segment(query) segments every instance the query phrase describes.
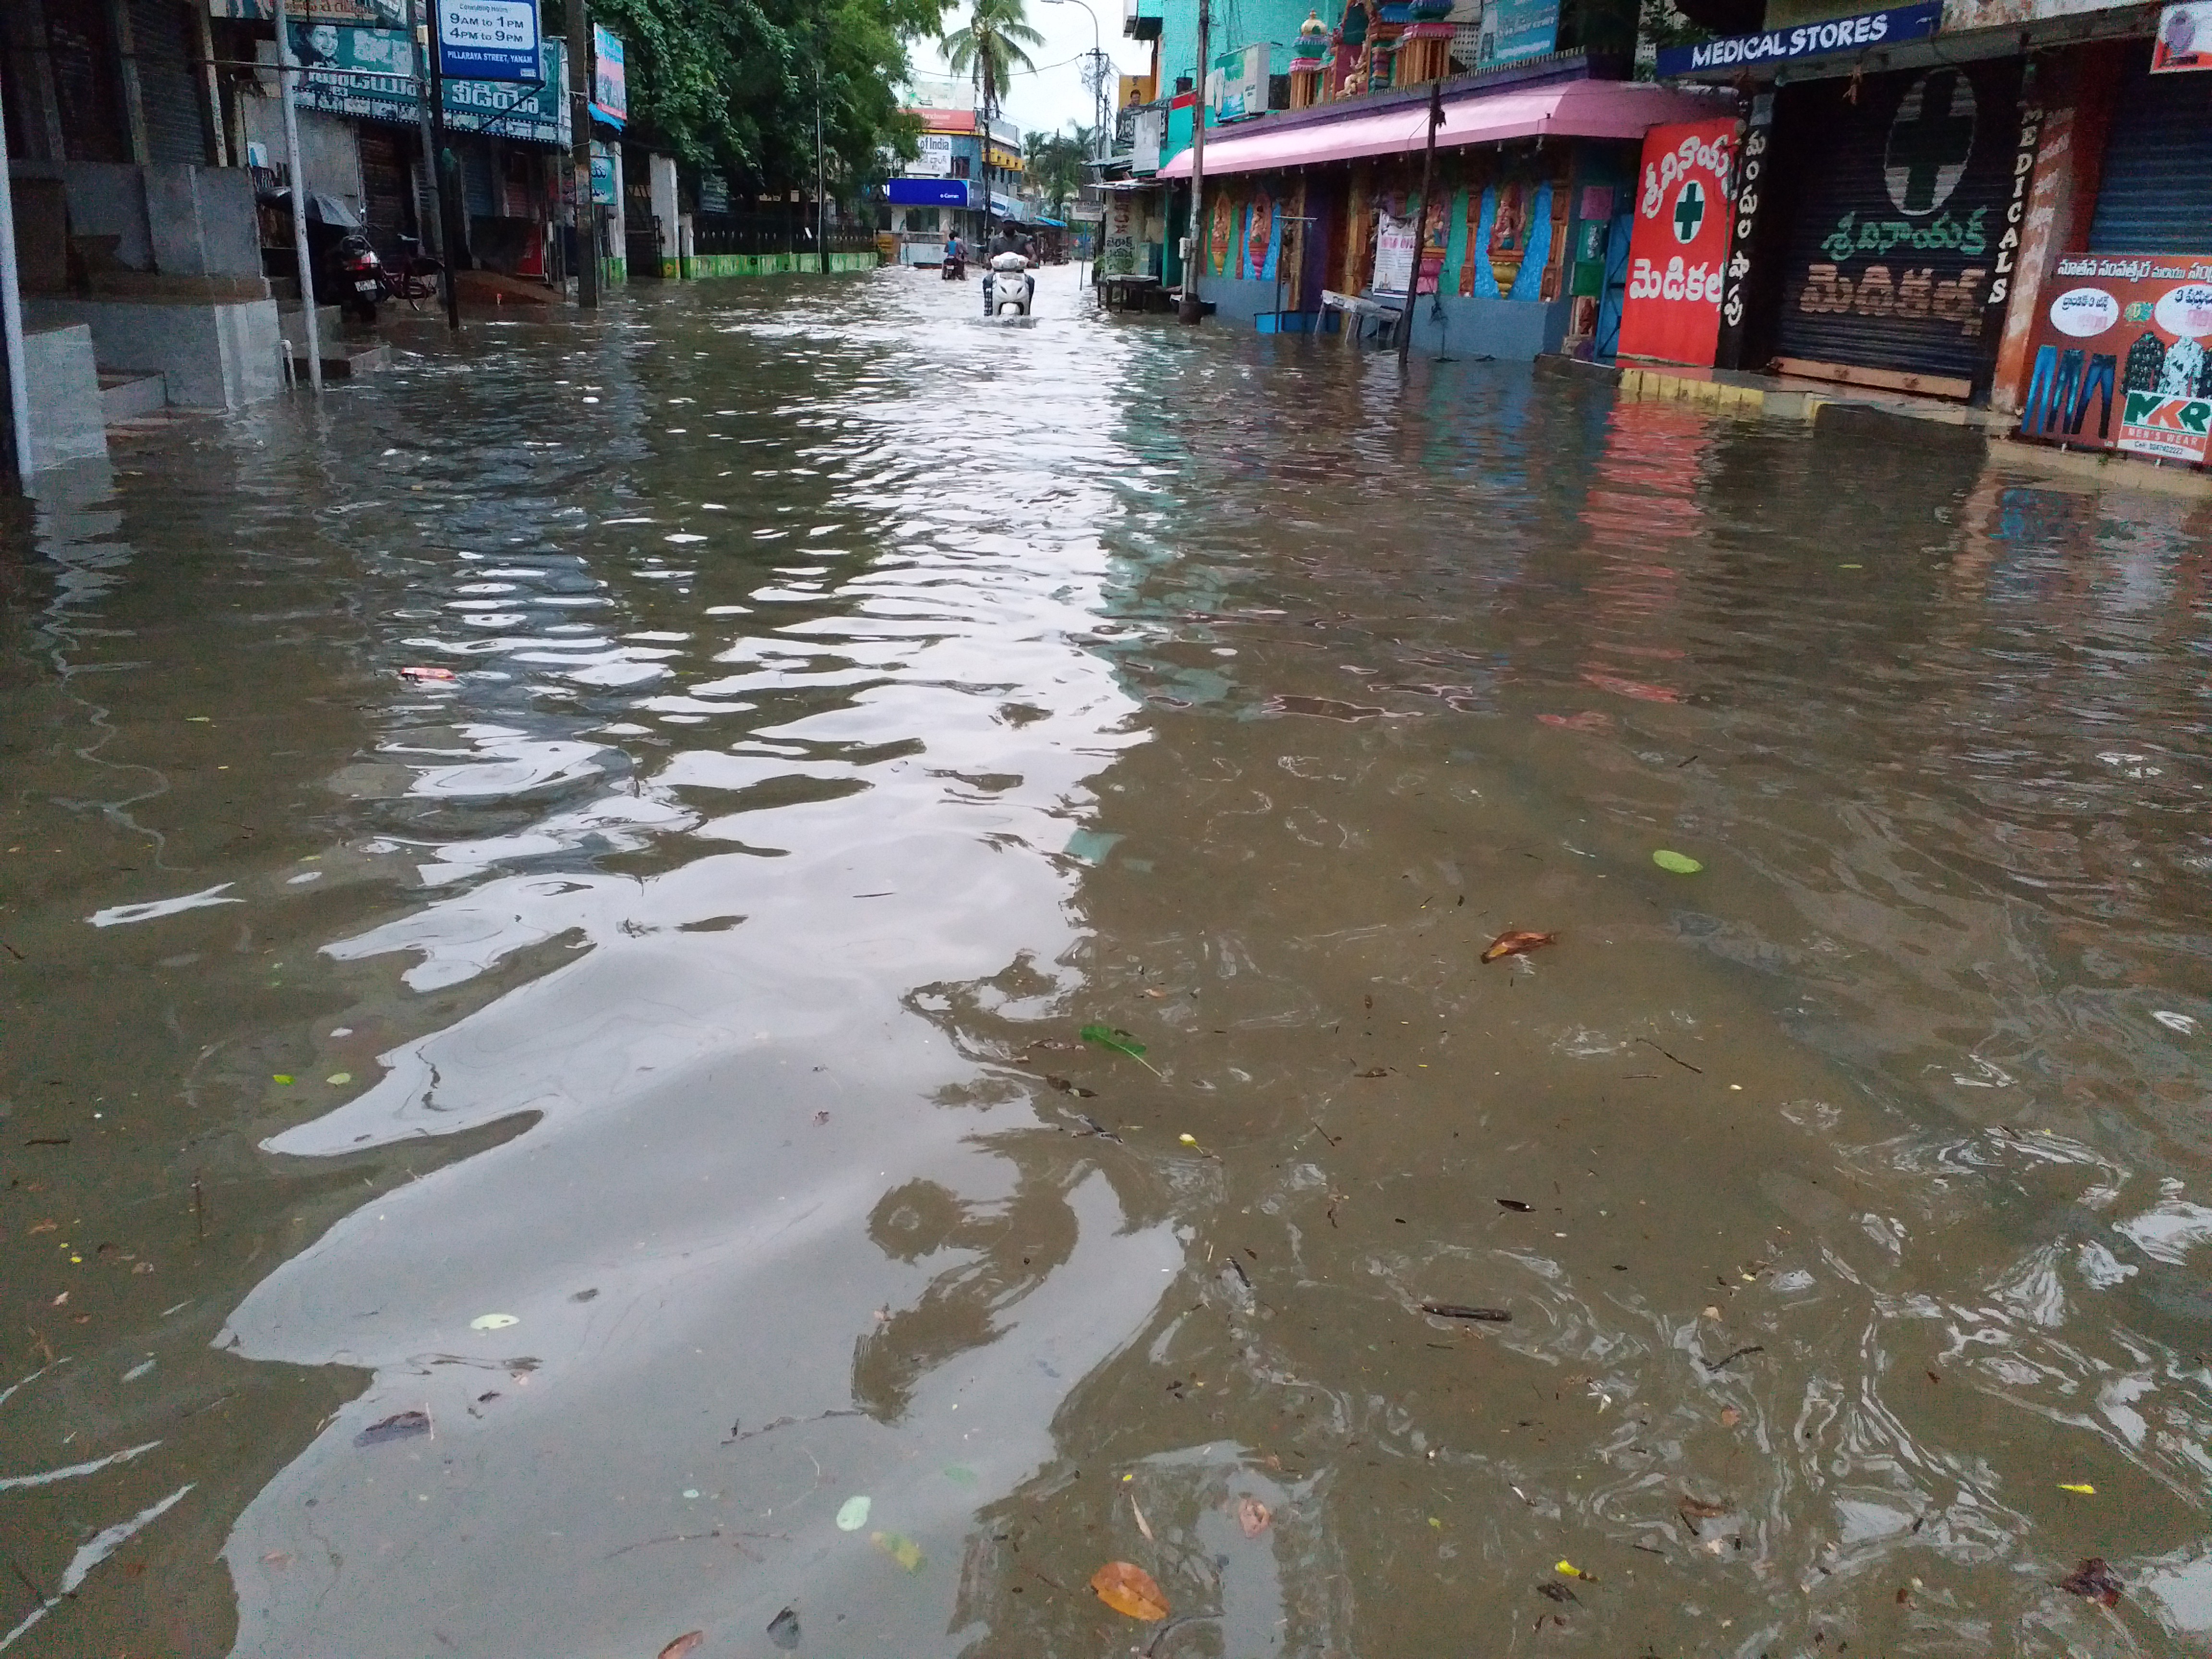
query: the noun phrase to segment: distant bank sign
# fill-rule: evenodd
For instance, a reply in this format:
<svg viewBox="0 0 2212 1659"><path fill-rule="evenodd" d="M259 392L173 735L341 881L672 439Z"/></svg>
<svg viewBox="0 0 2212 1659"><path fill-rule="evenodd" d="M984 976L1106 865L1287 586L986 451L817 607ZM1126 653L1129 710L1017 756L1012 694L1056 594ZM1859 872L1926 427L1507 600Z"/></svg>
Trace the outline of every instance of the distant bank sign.
<svg viewBox="0 0 2212 1659"><path fill-rule="evenodd" d="M1657 75L1663 79L1753 67L1855 52L1929 38L1936 32L1944 9L1941 0L1925 0L1921 3L1663 50L1657 56Z"/></svg>

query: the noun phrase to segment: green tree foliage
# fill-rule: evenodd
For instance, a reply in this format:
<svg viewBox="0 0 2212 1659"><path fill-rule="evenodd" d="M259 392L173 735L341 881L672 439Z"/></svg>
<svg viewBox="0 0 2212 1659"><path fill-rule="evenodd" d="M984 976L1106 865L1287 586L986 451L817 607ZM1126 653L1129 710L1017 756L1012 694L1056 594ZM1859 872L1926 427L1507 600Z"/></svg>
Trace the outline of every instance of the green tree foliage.
<svg viewBox="0 0 2212 1659"><path fill-rule="evenodd" d="M1085 165L1092 155L1096 137L1095 131L1072 121L1067 132L1030 132L1024 138L1026 176L1043 190L1056 217L1083 182Z"/></svg>
<svg viewBox="0 0 2212 1659"><path fill-rule="evenodd" d="M996 117L1013 73L1036 68L1025 48L1042 44L1042 34L1026 22L1024 0L971 0L966 23L943 37L942 48L953 72L972 77L986 119Z"/></svg>
<svg viewBox="0 0 2212 1659"><path fill-rule="evenodd" d="M778 193L793 187L811 191L815 174L815 119L818 94L832 193L848 192L875 179L885 151L911 158L919 126L901 110L896 88L909 73L908 45L933 34L941 25L945 0L592 0L592 15L625 42L631 128L639 137L695 167L720 168L736 184Z"/></svg>

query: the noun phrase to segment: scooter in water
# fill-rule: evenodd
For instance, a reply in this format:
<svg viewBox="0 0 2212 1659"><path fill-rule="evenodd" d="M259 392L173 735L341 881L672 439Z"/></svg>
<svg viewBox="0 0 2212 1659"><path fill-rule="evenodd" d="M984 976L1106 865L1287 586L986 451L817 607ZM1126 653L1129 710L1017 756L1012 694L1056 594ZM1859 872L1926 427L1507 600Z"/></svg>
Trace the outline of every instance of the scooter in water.
<svg viewBox="0 0 2212 1659"><path fill-rule="evenodd" d="M1031 315L1035 282L1029 270L1029 261L1020 253L1007 252L993 256L982 284L984 316L990 320L1011 320L1028 319Z"/></svg>
<svg viewBox="0 0 2212 1659"><path fill-rule="evenodd" d="M948 282L964 282L966 272L965 256L957 253L949 253L945 256L941 268L942 280Z"/></svg>

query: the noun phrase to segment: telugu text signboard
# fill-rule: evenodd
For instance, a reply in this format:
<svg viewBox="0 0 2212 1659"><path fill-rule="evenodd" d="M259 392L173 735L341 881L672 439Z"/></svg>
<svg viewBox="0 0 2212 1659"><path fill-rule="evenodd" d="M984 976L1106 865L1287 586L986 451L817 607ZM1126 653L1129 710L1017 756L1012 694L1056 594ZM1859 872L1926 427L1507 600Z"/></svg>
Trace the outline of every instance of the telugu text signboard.
<svg viewBox="0 0 2212 1659"><path fill-rule="evenodd" d="M434 0L441 73L448 78L493 82L529 82L538 79L541 70L536 0Z"/></svg>
<svg viewBox="0 0 2212 1659"><path fill-rule="evenodd" d="M1662 50L1657 55L1656 73L1661 79L1725 72L1842 52L1856 52L1934 35L1944 13L1942 0L1927 0L1921 3Z"/></svg>
<svg viewBox="0 0 2212 1659"><path fill-rule="evenodd" d="M1710 367L1715 360L1729 237L1729 192L1736 131L1733 120L1720 119L1656 127L1646 135L1634 202L1628 283L1618 350L1621 356Z"/></svg>
<svg viewBox="0 0 2212 1659"><path fill-rule="evenodd" d="M2071 446L2120 451L2203 466L2212 434L2212 254L2106 255L2087 252L2062 255L2055 265L2033 337L2031 379L2022 404L2020 435Z"/></svg>
<svg viewBox="0 0 2212 1659"><path fill-rule="evenodd" d="M301 106L338 116L413 126L419 120L418 74L413 43L404 30L350 27L317 23L295 23L289 26L295 59L301 66L295 93ZM568 142L568 101L560 94L565 71L564 42L556 39L540 42L538 67L527 84L447 78L442 84L445 123L455 131L487 133L532 143L564 145Z"/></svg>

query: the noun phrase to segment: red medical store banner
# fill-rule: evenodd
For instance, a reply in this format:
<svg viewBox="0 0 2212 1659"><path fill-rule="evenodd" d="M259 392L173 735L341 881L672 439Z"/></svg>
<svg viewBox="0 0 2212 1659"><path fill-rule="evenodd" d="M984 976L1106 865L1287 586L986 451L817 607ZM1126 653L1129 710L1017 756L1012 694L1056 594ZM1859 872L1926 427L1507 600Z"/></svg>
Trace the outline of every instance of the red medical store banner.
<svg viewBox="0 0 2212 1659"><path fill-rule="evenodd" d="M1632 223L1628 283L1619 347L1620 356L1708 367L1714 362L1729 228L1730 167L1737 134L1733 120L1721 119L1656 127L1645 137Z"/></svg>

